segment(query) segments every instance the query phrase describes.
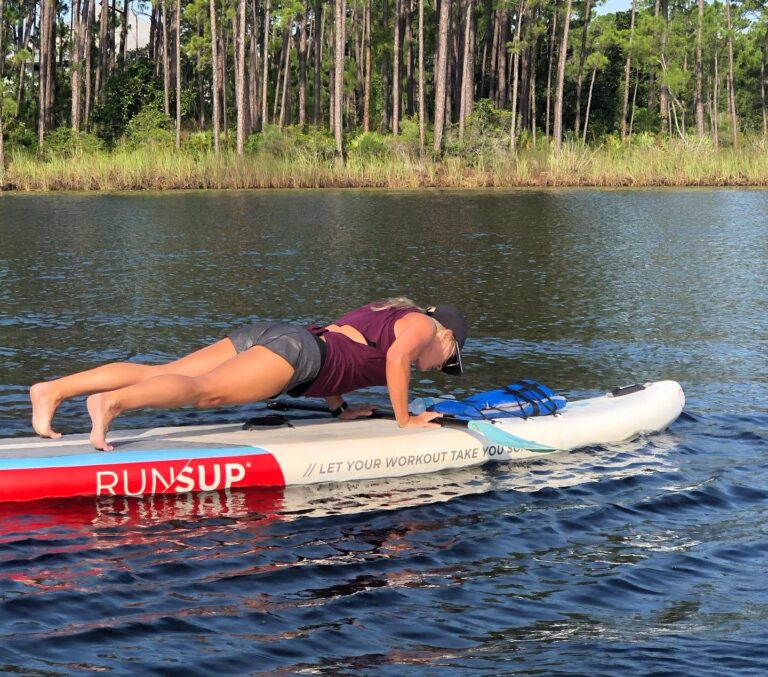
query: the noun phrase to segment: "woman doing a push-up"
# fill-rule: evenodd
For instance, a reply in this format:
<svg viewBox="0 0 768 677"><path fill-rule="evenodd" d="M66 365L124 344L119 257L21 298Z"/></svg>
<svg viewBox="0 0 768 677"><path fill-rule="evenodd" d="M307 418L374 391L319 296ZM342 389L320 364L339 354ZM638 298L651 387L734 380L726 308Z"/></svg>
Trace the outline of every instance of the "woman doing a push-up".
<svg viewBox="0 0 768 677"><path fill-rule="evenodd" d="M209 408L250 403L287 393L293 396L324 397L333 415L346 420L371 415L373 406L348 407L342 395L364 387L386 385L399 427L439 427L432 421L440 415L428 411L412 417L407 410L411 364L420 370L441 369L448 374L462 374L461 351L467 336L467 320L458 308L445 304L423 309L404 297L376 302L351 311L328 326L301 327L283 323L259 322L240 328L231 335L178 360L164 365L145 365L125 362L108 364L51 381L37 383L29 390L33 408L33 428L39 435L52 438L62 437L51 427L56 408L66 399L88 394L87 406L92 422L90 441L98 449L112 451L105 437L113 420L123 412L143 408L174 408L186 406Z"/></svg>

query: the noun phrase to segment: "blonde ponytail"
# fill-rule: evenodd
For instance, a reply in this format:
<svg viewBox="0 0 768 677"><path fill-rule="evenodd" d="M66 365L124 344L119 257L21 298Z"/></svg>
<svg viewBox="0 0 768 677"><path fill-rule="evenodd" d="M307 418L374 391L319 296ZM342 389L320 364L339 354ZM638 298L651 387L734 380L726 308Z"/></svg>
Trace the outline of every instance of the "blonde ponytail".
<svg viewBox="0 0 768 677"><path fill-rule="evenodd" d="M413 308L423 312L423 309L415 304L412 300L406 297L391 297L389 298L380 300L373 303L371 305L372 310L376 311L380 311L394 309L398 309Z"/></svg>

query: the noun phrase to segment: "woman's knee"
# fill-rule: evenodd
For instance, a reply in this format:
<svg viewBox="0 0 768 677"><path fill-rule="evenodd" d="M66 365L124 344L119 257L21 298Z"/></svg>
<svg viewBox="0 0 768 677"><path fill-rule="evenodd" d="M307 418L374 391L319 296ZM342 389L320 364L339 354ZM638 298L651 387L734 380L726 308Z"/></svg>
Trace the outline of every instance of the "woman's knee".
<svg viewBox="0 0 768 677"><path fill-rule="evenodd" d="M204 409L220 407L230 403L228 395L222 391L212 380L204 377L193 377L189 379L193 382L194 392L195 406Z"/></svg>

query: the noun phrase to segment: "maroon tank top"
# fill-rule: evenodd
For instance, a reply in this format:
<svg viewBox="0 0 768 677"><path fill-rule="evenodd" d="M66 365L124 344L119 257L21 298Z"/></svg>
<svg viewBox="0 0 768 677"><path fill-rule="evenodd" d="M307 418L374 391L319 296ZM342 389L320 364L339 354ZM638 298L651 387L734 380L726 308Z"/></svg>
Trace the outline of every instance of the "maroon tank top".
<svg viewBox="0 0 768 677"><path fill-rule="evenodd" d="M394 326L397 320L410 313L421 312L416 308L404 308L375 311L368 305L347 313L333 323L339 326L348 325L360 332L367 341L367 345L359 343L338 332L332 332L322 327L309 327L310 331L323 337L328 348L322 370L303 395L309 397L325 397L344 394L365 387L386 385L386 353L395 340Z"/></svg>

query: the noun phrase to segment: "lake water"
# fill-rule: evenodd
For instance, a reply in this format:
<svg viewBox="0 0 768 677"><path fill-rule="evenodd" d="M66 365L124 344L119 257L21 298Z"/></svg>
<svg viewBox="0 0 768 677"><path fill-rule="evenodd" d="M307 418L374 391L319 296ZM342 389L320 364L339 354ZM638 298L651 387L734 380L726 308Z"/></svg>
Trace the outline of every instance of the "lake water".
<svg viewBox="0 0 768 677"><path fill-rule="evenodd" d="M467 307L471 322L464 379L421 373L413 379L413 394L464 394L530 376L573 398L602 392L615 385L668 378L680 380L688 397L686 412L668 431L632 443L565 454L524 467L495 466L396 480L150 499L74 500L0 505L0 671L30 674L79 673L411 675L473 674L764 674L768 665L768 275L768 192L756 190L582 191L256 192L113 195L0 195L0 437L29 435L28 384L112 360L165 361L216 339L246 321L263 318L321 323L373 298L405 294L424 304L446 300ZM118 420L115 427L240 419L260 409L258 405L219 412L138 412ZM88 429L84 401L62 405L56 423L64 433ZM374 389L359 399L386 402L385 392Z"/></svg>

